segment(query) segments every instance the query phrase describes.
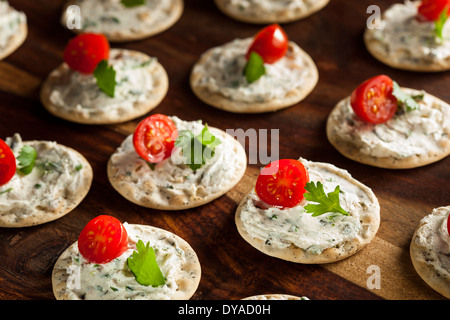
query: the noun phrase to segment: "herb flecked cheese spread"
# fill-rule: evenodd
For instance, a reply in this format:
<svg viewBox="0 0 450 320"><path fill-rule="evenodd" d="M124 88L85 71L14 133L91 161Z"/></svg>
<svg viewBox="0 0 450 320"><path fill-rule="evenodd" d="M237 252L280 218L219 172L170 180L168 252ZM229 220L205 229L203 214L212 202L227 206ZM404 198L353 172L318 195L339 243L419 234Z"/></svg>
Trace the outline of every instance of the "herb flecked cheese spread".
<svg viewBox="0 0 450 320"><path fill-rule="evenodd" d="M0 1L0 49L6 47L11 37L15 35L18 32L20 25L26 23L26 17L24 13L16 10L9 5L7 1Z"/></svg>

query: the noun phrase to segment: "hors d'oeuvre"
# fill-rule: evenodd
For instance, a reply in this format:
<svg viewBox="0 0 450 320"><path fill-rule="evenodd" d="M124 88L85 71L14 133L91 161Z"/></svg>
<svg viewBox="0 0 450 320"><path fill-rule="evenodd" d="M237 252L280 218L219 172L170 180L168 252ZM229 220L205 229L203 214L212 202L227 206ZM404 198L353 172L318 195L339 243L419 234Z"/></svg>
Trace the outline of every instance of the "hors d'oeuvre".
<svg viewBox="0 0 450 320"><path fill-rule="evenodd" d="M27 19L25 14L16 10L6 1L0 1L0 60L6 57L15 51L25 40L27 36L28 30L27 23Z"/></svg>
<svg viewBox="0 0 450 320"><path fill-rule="evenodd" d="M90 189L93 177L92 169L85 157L75 150L52 141L23 141L19 133L0 141L0 227L25 227L42 224L60 218L73 210L84 198Z"/></svg>
<svg viewBox="0 0 450 320"><path fill-rule="evenodd" d="M140 40L159 34L173 26L180 18L184 9L184 0L99 0L95 1L87 0L69 0L65 5L61 19L61 24L76 33L99 33L103 34L112 42L124 42Z"/></svg>
<svg viewBox="0 0 450 320"><path fill-rule="evenodd" d="M415 269L421 278L433 289L447 298L450 298L450 220L449 216L450 210L450 206L434 208L432 213L422 219L412 238L410 246L410 255Z"/></svg>
<svg viewBox="0 0 450 320"><path fill-rule="evenodd" d="M125 49L110 49L108 40L101 34L84 33L70 40L64 51L64 63L50 73L43 85L41 91L41 100L46 109L54 115L69 121L86 124L110 124L128 121L143 115L158 106L168 92L168 77L165 70L155 57L151 57L143 53Z"/></svg>
<svg viewBox="0 0 450 320"><path fill-rule="evenodd" d="M244 300L308 300L310 299L302 295L301 297L287 294L262 294L260 295L251 296L241 299Z"/></svg>
<svg viewBox="0 0 450 320"><path fill-rule="evenodd" d="M217 7L224 13L230 17L237 20L249 23L259 24L278 23L287 23L305 18L320 10L328 4L329 0L291 0L287 1L273 0L215 0Z"/></svg>
<svg viewBox="0 0 450 320"><path fill-rule="evenodd" d="M236 211L235 220L240 235L251 245L265 254L281 259L298 263L309 264L330 263L344 259L356 253L372 241L379 227L380 221L380 208L378 200L370 188L359 182L346 171L327 163L309 161L301 158L299 160L285 159L274 161L262 169L257 179L255 189L246 195Z"/></svg>
<svg viewBox="0 0 450 320"><path fill-rule="evenodd" d="M450 70L450 24L448 20L450 1L446 0L424 0L420 1L409 1L394 4L385 11L379 24L366 29L364 36L364 42L369 52L377 59L383 63L394 68L420 72L434 72Z"/></svg>
<svg viewBox="0 0 450 320"><path fill-rule="evenodd" d="M340 153L349 158L362 163L378 167L396 169L414 168L435 162L450 154L450 105L443 101L423 91L401 87L394 81L386 75L379 75L365 81L356 88L349 97L345 98L338 103L329 115L326 128L329 141Z"/></svg>
<svg viewBox="0 0 450 320"><path fill-rule="evenodd" d="M181 210L199 206L208 203L226 193L238 183L245 172L247 164L247 159L245 151L241 144L230 135L219 129L211 127L199 121L184 121L175 116L169 117L159 114L154 114L141 121L134 133L127 137L109 160L107 170L109 179L112 185L119 193L132 202L145 207L168 210Z"/></svg>
<svg viewBox="0 0 450 320"><path fill-rule="evenodd" d="M52 280L53 292L57 300L187 300L196 292L201 276L201 268L197 255L191 246L184 240L171 232L158 228L146 225L122 223L115 217L108 215L100 215L88 222L80 234L77 241L64 251L55 264L52 274Z"/></svg>
<svg viewBox="0 0 450 320"><path fill-rule="evenodd" d="M190 84L193 91L199 99L210 105L223 110L238 113L258 113L274 111L294 105L304 99L315 87L319 77L317 68L312 58L296 44L289 40L283 29L277 23L264 28L252 38L238 39L206 51L193 67L190 78Z"/></svg>

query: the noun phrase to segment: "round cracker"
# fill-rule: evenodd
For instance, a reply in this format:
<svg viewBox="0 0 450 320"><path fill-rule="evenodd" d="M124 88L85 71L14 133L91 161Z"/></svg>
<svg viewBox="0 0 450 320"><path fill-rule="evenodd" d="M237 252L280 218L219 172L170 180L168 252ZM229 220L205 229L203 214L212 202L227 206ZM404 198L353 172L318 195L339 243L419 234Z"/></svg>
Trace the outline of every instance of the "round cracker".
<svg viewBox="0 0 450 320"><path fill-rule="evenodd" d="M117 117L107 113L87 116L82 112L75 109L71 110L53 103L50 98L52 92L61 82L61 80L68 76L72 71L65 62L50 73L44 82L41 88L40 97L42 103L48 112L60 118L73 122L84 124L100 125L122 123L139 117L144 115L158 106L165 97L168 91L169 83L168 76L165 69L158 61L154 60L150 72L153 78L155 86L152 91L152 98L144 102L135 102L133 106L133 112L129 113L121 113ZM141 52L123 49L113 49L110 51L118 52L122 52L139 57L144 61L148 61L151 57Z"/></svg>
<svg viewBox="0 0 450 320"><path fill-rule="evenodd" d="M297 44L290 42L294 52L302 57L308 71L308 77L304 80L305 86L295 88L287 93L285 97L271 100L266 102L248 102L231 100L220 93L212 92L200 84L204 75L200 72L196 71L196 66L205 63L213 53L214 48L210 49L203 54L193 67L190 77L190 86L196 96L205 103L219 109L235 113L262 113L275 111L295 105L307 97L311 93L318 83L319 77L318 69L310 55L300 48Z"/></svg>
<svg viewBox="0 0 450 320"><path fill-rule="evenodd" d="M136 41L151 37L161 33L173 26L181 17L184 10L184 0L172 0L172 4L169 17L165 20L150 26L146 29L138 31L131 29L118 32L114 32L106 30L102 32L110 42L118 43ZM64 6L62 13L61 20L60 20L62 25L67 28L67 8L72 5L77 5L81 2L91 0L69 0ZM85 30L73 28L71 31L77 34L85 33ZM149 11L150 15L153 12Z"/></svg>
<svg viewBox="0 0 450 320"><path fill-rule="evenodd" d="M340 120L333 114L339 114L350 98L346 97L337 103L336 105L329 115L326 126L327 137L330 143L344 156L357 162L377 167L388 169L409 169L427 165L438 161L446 157L450 154L450 127L445 129L449 134L442 136L441 149L439 152L430 152L420 155L412 155L408 157L401 158L385 157L375 157L362 153L355 139L343 139L337 130ZM431 95L427 94L434 102L444 105L448 104L440 99ZM402 88L402 90L412 92L419 95L422 91L406 88Z"/></svg>
<svg viewBox="0 0 450 320"><path fill-rule="evenodd" d="M147 225L131 224L127 226L134 228L139 228L144 232L152 233L155 232L161 235L161 238L168 238L176 240L181 250L183 250L186 261L179 272L176 282L178 286L176 293L171 299L174 300L188 300L197 291L201 276L201 266L196 253L189 243L174 233L155 227ZM73 264L70 253L72 248L78 246L78 242L75 242L60 255L55 264L52 273L52 286L54 295L57 300L65 300L70 299L66 291L67 287L67 282L69 278L67 271Z"/></svg>
<svg viewBox="0 0 450 320"><path fill-rule="evenodd" d="M89 191L93 180L93 171L91 165L84 156L77 151L69 147L58 144L58 148L62 148L71 153L80 165L82 165L82 169L80 172L82 175L82 182L78 190L72 193L70 197L63 196L61 199L60 206L54 211L50 211L42 209L44 206L37 205L35 208L29 208L30 214L28 214L24 217L19 219L14 213L14 209L11 213L3 212L0 215L0 227L14 228L34 226L46 223L60 218L74 210L81 202L85 198ZM28 145L34 147L43 142L44 141L25 141L23 145Z"/></svg>
<svg viewBox="0 0 450 320"><path fill-rule="evenodd" d="M432 233L440 231L424 218L420 223L413 235L410 246L410 254L413 265L416 271L423 280L433 289L447 298L450 298L450 275L449 277L450 270L447 269L447 274L440 271L435 267L434 263L440 264L441 262L434 252L434 250L440 250L437 248L430 248L425 241ZM450 210L450 206L433 209L432 213L427 218L434 216L446 218L447 214ZM440 267L445 269L445 266Z"/></svg>
<svg viewBox="0 0 450 320"><path fill-rule="evenodd" d="M131 177L117 174L118 170L113 163L111 159L108 161L107 170L108 179L115 190L121 194L125 198L135 204L145 207L161 210L183 210L201 206L214 200L225 194L235 186L241 179L246 171L247 163L247 157L244 149L238 141L222 130L207 126L210 132L224 143L224 142L233 147L229 152L234 155L235 170L231 173L234 177L229 182L221 187L220 191L206 195L202 194L197 194L196 198L192 199L188 199L183 195L176 195L169 199L168 204L166 199L162 201L157 197L152 197L152 191L156 184L146 185L148 187L143 190L134 182Z"/></svg>
<svg viewBox="0 0 450 320"><path fill-rule="evenodd" d="M319 0L313 2L311 7L306 10L302 9L304 8L288 9L289 8L278 10L270 10L254 15L248 13L247 11L240 9L239 5L230 4L230 0L215 0L216 6L225 14L233 19L243 22L257 24L282 23L286 23L295 21L306 18L324 8L329 2L329 0Z"/></svg>
<svg viewBox="0 0 450 320"><path fill-rule="evenodd" d="M418 60L410 57L406 52L404 57L395 62L390 56L388 46L374 36L375 29L366 29L363 38L365 45L369 53L376 59L386 65L396 69L418 72L441 72L450 70L450 57L438 62L425 59Z"/></svg>
<svg viewBox="0 0 450 320"><path fill-rule="evenodd" d="M10 38L7 44L4 48L0 48L0 60L4 59L5 58L11 54L16 50L23 44L27 37L28 31L27 23L22 23L19 27L18 32Z"/></svg>
<svg viewBox="0 0 450 320"><path fill-rule="evenodd" d="M308 166L314 165L333 173L348 181L361 191L359 193L364 194L370 199L370 203L365 205L367 212L365 217L361 222L361 230L357 237L351 241L344 242L342 245L326 249L319 254L315 254L307 251L292 244L288 247L284 248L277 248L267 243L263 239L256 237L248 233L244 224L241 218L241 213L246 202L250 200L252 196L252 192L248 193L241 201L236 211L235 217L235 221L239 234L252 246L263 253L273 257L292 262L304 264L320 264L336 262L349 257L355 254L370 243L377 233L380 223L380 206L377 198L371 189L352 177L347 171L326 163L316 162L308 162Z"/></svg>
<svg viewBox="0 0 450 320"><path fill-rule="evenodd" d="M243 300L309 300L309 299L305 297L301 297L287 294L263 294L259 295L256 295L247 297L242 299Z"/></svg>

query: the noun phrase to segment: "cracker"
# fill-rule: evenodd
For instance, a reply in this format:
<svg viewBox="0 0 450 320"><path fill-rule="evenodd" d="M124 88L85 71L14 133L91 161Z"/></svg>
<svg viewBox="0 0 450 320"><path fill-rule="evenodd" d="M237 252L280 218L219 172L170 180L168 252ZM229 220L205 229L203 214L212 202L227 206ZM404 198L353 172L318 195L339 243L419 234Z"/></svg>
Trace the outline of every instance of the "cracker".
<svg viewBox="0 0 450 320"><path fill-rule="evenodd" d="M193 67L190 77L190 86L196 96L205 103L219 109L235 113L259 113L272 112L292 106L298 103L307 97L312 91L318 83L319 75L318 70L312 58L295 43L290 42L290 46L294 55L301 57L304 62L307 72L306 77L303 81L303 85L298 86L287 92L284 97L278 98L263 102L258 102L256 96L254 102L239 101L230 99L219 92L212 92L204 85L202 85L203 73L199 71L196 67L206 63L211 57L215 48L210 49L203 54Z"/></svg>
<svg viewBox="0 0 450 320"><path fill-rule="evenodd" d="M157 185L156 181L150 180L141 185L130 176L119 174L119 168L113 164L111 158L108 162L107 169L107 175L112 186L124 197L128 200L138 205L150 208L162 210L183 210L204 205L218 198L226 193L234 187L241 179L245 172L247 164L247 159L245 151L241 144L235 139L222 130L208 126L209 131L215 136L219 138L222 142L230 145L232 150L228 151L233 157L234 169L228 173L233 177L225 184L221 185L219 191L212 193L206 193L206 191L200 188L196 191L194 195L188 195L180 192L176 194L163 194L161 187ZM135 163L135 168L143 165L139 163ZM134 159L130 159L129 163L133 163Z"/></svg>
<svg viewBox="0 0 450 320"><path fill-rule="evenodd" d="M247 297L242 299L243 300L309 300L309 299L305 297L301 297L287 294L263 294L259 295L256 295Z"/></svg>
<svg viewBox="0 0 450 320"><path fill-rule="evenodd" d="M450 271L448 265L445 267L445 259L449 260L447 255L442 261L439 257L439 255L445 256L446 252L448 254L448 247L439 248L441 242L433 239L432 235L441 232L448 232L441 226L447 222L448 212L450 212L450 206L433 209L432 213L422 219L412 238L410 246L410 254L413 265L416 271L423 280L433 289L447 298L450 298ZM448 234L443 236L448 238ZM432 218L437 219L434 222ZM442 250L446 251L438 252Z"/></svg>
<svg viewBox="0 0 450 320"><path fill-rule="evenodd" d="M134 102L132 112L128 112L120 111L116 113L91 111L86 114L84 111L77 108L69 109L58 104L53 103L50 98L54 89L61 85L61 83L67 82L67 79L73 71L64 63L50 73L44 82L41 89L40 96L41 101L48 112L58 117L72 122L95 125L112 124L125 122L139 117L144 115L158 106L167 94L169 83L168 76L163 66L158 61L154 60L149 71L154 81L154 86L151 92L151 98L146 101L138 101ZM111 49L112 53L125 53L138 57L143 61L147 61L152 58L147 55L137 51L121 49Z"/></svg>
<svg viewBox="0 0 450 320"><path fill-rule="evenodd" d="M13 36L9 39L8 43L4 48L0 48L0 60L4 59L5 58L11 54L16 50L23 44L27 37L28 31L27 23L22 23L19 27L18 32Z"/></svg>
<svg viewBox="0 0 450 320"><path fill-rule="evenodd" d="M442 128L444 133L441 137L438 150L431 149L423 154L412 154L408 156L400 157L385 156L375 157L360 151L361 148L369 148L368 144L361 147L359 139L355 138L356 132L348 135L344 135L345 133L338 129L341 122L347 120L341 119L338 115L342 113L350 98L347 97L338 102L328 117L326 127L326 131L329 142L343 155L348 158L361 163L377 167L389 169L408 169L427 165L435 162L447 157L450 153L450 124L447 120L447 127ZM445 102L431 95L426 94L433 102L443 106L445 115L443 121L450 116L450 106ZM405 88L401 90L418 94L422 91Z"/></svg>
<svg viewBox="0 0 450 320"><path fill-rule="evenodd" d="M128 224L129 228L138 229L143 233L156 233L160 235L160 239L173 239L177 241L180 249L184 251L184 256L186 260L181 269L177 272L175 281L178 287L174 296L170 297L173 300L187 300L197 291L201 276L201 266L196 253L192 247L185 240L173 233L162 229L147 225L132 224ZM68 270L73 264L70 251L78 251L77 246L77 242L75 242L60 255L54 266L52 273L52 282L53 292L57 300L77 299L76 295L71 295L67 290L69 277Z"/></svg>
<svg viewBox="0 0 450 320"><path fill-rule="evenodd" d="M283 248L275 247L261 238L251 235L247 230L241 218L241 214L246 203L252 199L252 192L248 193L241 201L236 211L235 217L235 221L239 234L252 246L263 253L273 257L292 262L304 264L322 264L335 262L349 257L355 254L370 243L378 230L380 223L380 208L378 200L370 188L355 179L346 171L333 166L329 167L329 164L318 162L308 162L308 166L318 166L318 168L323 168L335 174L348 181L358 189L360 194L364 194L369 199L369 203L365 204L365 213L361 223L360 231L356 238L350 241L346 241L340 245L330 248L324 250L318 254L307 251L291 243L290 246Z"/></svg>
<svg viewBox="0 0 450 320"><path fill-rule="evenodd" d="M223 13L232 18L243 22L257 24L282 23L287 23L306 18L324 8L329 2L329 0L324 0L310 1L310 6L295 8L296 9L287 8L276 10L264 10L260 12L253 12L251 7L245 10L240 7L238 3L234 4L229 0L215 0L215 4ZM301 0L298 2L306 2Z"/></svg>
<svg viewBox="0 0 450 320"><path fill-rule="evenodd" d="M60 203L59 207L52 211L45 209L45 206L41 206L39 203L34 207L27 208L27 212L25 216L19 218L14 212L14 208L8 212L2 212L0 215L0 227L16 228L33 226L43 224L60 218L74 210L81 202L85 197L89 191L93 180L93 171L91 166L84 156L75 150L71 148L58 144L58 148L62 148L73 155L81 166L82 170L81 171L82 177L79 189L69 193L68 195L61 189ZM25 141L23 145L29 145L35 148L38 145L42 143L42 141Z"/></svg>
<svg viewBox="0 0 450 320"><path fill-rule="evenodd" d="M119 31L104 30L103 32L97 31L99 30L71 29L72 32L79 34L85 32L90 32L103 33L107 37L110 42L117 42L115 43L136 41L151 37L161 33L173 26L181 17L184 10L184 0L172 0L172 2L167 19L157 21L142 30L135 30L135 28L124 29ZM64 6L61 18L61 22L63 26L67 27L67 7L73 5L82 6L83 1L92 1L90 0L69 0ZM149 8L147 13L151 16L153 11ZM124 8L125 11L128 8Z"/></svg>

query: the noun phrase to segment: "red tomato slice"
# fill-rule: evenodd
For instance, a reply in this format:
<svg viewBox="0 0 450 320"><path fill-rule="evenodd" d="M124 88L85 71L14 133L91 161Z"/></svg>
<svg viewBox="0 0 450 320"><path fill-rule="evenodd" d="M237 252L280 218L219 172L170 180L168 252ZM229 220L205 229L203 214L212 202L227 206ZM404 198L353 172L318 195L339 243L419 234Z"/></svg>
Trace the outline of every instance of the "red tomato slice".
<svg viewBox="0 0 450 320"><path fill-rule="evenodd" d="M81 254L86 260L92 263L106 263L118 257L126 251L128 247L128 236L125 228L119 220L111 216L105 215L100 215L88 222L88 223L81 232L78 239L78 247Z"/></svg>
<svg viewBox="0 0 450 320"><path fill-rule="evenodd" d="M8 145L2 140L0 138L0 186L5 184L11 180L14 175L16 171L16 160L14 155L12 151Z"/></svg>
<svg viewBox="0 0 450 320"><path fill-rule="evenodd" d="M450 1L450 0L423 0L419 6L418 10L419 14L429 21L436 21L445 8L447 9L447 15L449 15Z"/></svg>
<svg viewBox="0 0 450 320"><path fill-rule="evenodd" d="M109 57L110 46L108 40L103 34L85 33L86 34L81 34L70 40L64 51L64 61L68 64L70 68L81 73L87 74L91 74L102 60L107 60Z"/></svg>
<svg viewBox="0 0 450 320"><path fill-rule="evenodd" d="M304 196L306 183L309 181L309 175L303 164L299 160L283 159L272 162L262 169L257 179L255 190L260 199L267 204L273 206L283 208L290 208L295 206L303 200Z"/></svg>
<svg viewBox="0 0 450 320"><path fill-rule="evenodd" d="M386 122L394 116L397 110L398 104L398 100L393 94L393 83L392 79L385 75L379 75L367 80L357 87L351 94L351 105L356 115L365 121L377 124Z"/></svg>
<svg viewBox="0 0 450 320"><path fill-rule="evenodd" d="M286 34L282 28L277 24L273 24L264 28L257 33L246 55L248 61L249 56L252 51L257 53L261 56L265 63L271 64L274 63L280 59L285 55L288 48L288 38Z"/></svg>
<svg viewBox="0 0 450 320"><path fill-rule="evenodd" d="M146 118L140 122L135 131L133 137L133 142L136 152L145 160L151 163L157 163L171 156L178 133L176 126L167 116L160 114L155 114Z"/></svg>
<svg viewBox="0 0 450 320"><path fill-rule="evenodd" d="M450 237L450 216L449 214L447 221L447 230Z"/></svg>

